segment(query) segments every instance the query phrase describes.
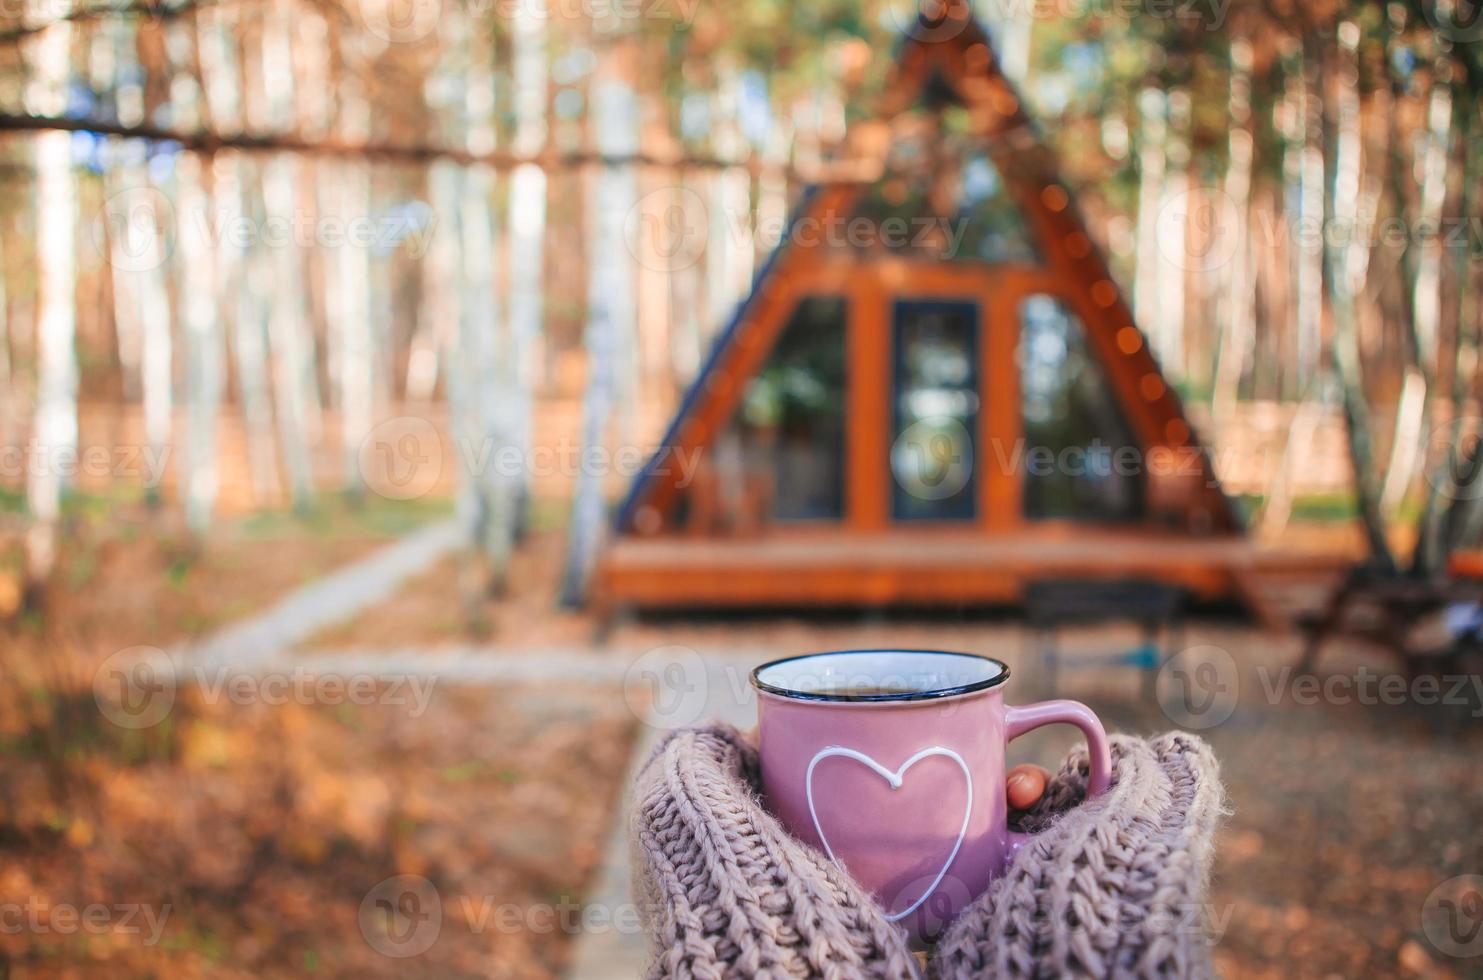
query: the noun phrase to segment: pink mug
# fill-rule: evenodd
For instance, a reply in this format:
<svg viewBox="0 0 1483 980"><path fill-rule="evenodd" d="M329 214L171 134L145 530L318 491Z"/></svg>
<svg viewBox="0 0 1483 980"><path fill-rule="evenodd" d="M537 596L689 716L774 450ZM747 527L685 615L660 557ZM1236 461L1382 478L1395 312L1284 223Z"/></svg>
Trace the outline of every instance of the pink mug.
<svg viewBox="0 0 1483 980"><path fill-rule="evenodd" d="M792 834L826 853L878 899L889 920L901 923L920 944L935 941L956 914L983 893L1029 836L1007 829L1006 743L1027 731L1052 723L1068 723L1082 730L1090 752L1088 794L1101 794L1109 785L1111 760L1105 731L1094 713L1082 703L1064 700L1009 707L1002 696L1010 668L998 660L969 654L922 650L853 650L803 655L765 663L750 674L758 696L761 777L766 804Z"/></svg>

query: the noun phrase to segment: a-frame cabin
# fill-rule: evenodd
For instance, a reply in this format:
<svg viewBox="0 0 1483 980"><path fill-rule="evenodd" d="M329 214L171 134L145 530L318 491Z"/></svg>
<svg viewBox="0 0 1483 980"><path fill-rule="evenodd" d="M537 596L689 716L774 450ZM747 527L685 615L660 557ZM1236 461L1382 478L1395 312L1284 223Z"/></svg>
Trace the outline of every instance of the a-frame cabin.
<svg viewBox="0 0 1483 980"><path fill-rule="evenodd" d="M632 486L598 567L597 598L605 605L646 607L949 604L1014 601L1028 581L1060 577L1149 578L1173 583L1205 598L1241 591L1240 570L1249 557L1239 524L1173 389L1167 384L1045 148L977 23L960 9L904 38L879 115L853 128L825 178L805 196L779 246L716 344L656 454Z"/></svg>

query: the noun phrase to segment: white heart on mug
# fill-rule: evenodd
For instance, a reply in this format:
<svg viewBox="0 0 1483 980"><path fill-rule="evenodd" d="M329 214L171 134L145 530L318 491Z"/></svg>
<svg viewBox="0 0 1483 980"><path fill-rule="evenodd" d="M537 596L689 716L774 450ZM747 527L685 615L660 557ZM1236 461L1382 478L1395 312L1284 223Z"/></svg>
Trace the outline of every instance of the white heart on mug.
<svg viewBox="0 0 1483 980"><path fill-rule="evenodd" d="M952 849L936 876L920 897L907 908L896 914L887 914L887 920L895 922L911 914L938 888L957 855L966 836L973 805L973 789L971 773L963 758L956 751L940 746L924 748L914 754L893 772L868 755L857 750L840 746L829 746L816 753L809 763L806 774L806 797L815 830L830 859L840 864L822 828L813 797L813 781L815 768L824 759L835 757L848 758L863 764L885 779L893 790L900 788L907 772L917 763L926 758L937 756L947 757L955 761L964 775L967 792L962 823Z"/></svg>

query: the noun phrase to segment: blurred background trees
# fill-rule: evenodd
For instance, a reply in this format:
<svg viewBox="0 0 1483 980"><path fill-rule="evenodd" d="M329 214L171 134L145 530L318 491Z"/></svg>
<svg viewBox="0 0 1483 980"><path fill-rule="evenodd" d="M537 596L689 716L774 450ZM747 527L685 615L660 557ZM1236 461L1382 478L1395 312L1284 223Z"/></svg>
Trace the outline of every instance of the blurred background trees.
<svg viewBox="0 0 1483 980"><path fill-rule="evenodd" d="M609 497L631 473L611 467L498 467L488 449L653 447L659 425L780 232L782 217L853 120L869 113L897 38L918 16L905 2L554 4L406 0L108 3L37 0L4 13L0 52L0 445L13 452L0 480L34 594L50 575L70 493L141 494L203 537L215 512L386 491L387 468L436 451L465 529L475 591L497 590L521 533L542 522L570 528L563 596L579 601ZM1164 369L1196 409L1222 475L1269 533L1304 507L1359 514L1376 561L1434 569L1451 545L1477 539L1483 508L1455 483L1476 479L1475 428L1480 320L1478 200L1483 29L1473 0L1314 5L1244 0L1048 3L987 0L978 11L1052 146ZM167 463L158 486L116 458L128 446ZM102 472L57 462L91 446L115 447Z"/></svg>

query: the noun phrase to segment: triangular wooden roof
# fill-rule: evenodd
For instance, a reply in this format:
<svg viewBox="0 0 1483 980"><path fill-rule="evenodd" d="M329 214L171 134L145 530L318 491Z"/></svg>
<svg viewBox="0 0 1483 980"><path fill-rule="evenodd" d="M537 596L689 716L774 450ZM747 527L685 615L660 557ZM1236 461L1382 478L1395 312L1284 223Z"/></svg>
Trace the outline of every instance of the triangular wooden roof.
<svg viewBox="0 0 1483 980"><path fill-rule="evenodd" d="M925 14L902 41L884 95L873 120L854 126L820 181L807 190L789 221L789 231L754 279L753 288L715 340L701 371L686 393L657 452L634 481L617 515L616 528L620 534L642 531L640 516L646 507L663 513L675 502L678 468L663 465L671 452L708 447L736 409L748 381L763 364L786 318L767 309L778 302L774 285L782 270L820 263L822 247L800 245L792 231L803 221L849 213L868 186L883 175L890 146L889 120L918 104L929 88L950 90L968 111L971 126L1040 247L1042 267L1063 280L1076 299L1087 343L1141 448L1167 447L1199 468L1190 497L1191 521L1214 533L1240 531L1240 523L1213 470L1208 452L1195 436L1176 391L1167 384L1101 254L1085 230L1072 197L1059 179L1055 157L1040 137L1013 86L1002 73L988 37L960 0L953 0L935 20Z"/></svg>

